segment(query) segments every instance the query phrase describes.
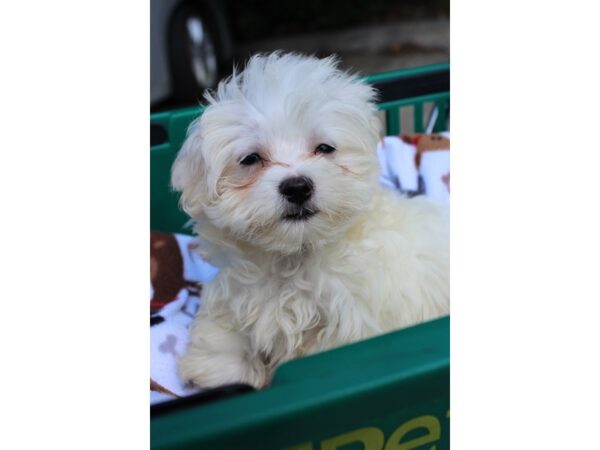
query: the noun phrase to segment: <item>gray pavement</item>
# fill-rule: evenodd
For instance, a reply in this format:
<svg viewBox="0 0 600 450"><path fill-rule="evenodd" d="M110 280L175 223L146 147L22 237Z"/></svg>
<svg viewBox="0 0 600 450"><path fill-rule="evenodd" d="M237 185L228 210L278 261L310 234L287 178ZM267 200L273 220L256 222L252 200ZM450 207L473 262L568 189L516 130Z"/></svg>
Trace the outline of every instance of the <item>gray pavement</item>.
<svg viewBox="0 0 600 450"><path fill-rule="evenodd" d="M249 44L239 43L237 57L244 57L257 52L266 52L276 50L296 51L323 56L334 53L340 56L344 68L363 74L369 74L450 61L449 36L449 21L445 19L436 19L371 26L363 26L347 30L299 35L253 42Z"/></svg>

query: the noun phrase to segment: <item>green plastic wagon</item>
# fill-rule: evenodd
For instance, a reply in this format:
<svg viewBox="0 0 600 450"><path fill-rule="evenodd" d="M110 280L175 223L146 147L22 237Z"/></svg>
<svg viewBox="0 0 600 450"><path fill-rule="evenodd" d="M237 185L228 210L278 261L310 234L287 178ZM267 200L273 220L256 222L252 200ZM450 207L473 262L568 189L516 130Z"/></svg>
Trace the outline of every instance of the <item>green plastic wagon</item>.
<svg viewBox="0 0 600 450"><path fill-rule="evenodd" d="M261 391L254 391L243 386L228 386L191 397L156 405L151 408L151 448L156 449L337 450L402 450L417 449L440 450L449 448L449 316L434 321L286 363L277 369L271 386ZM367 81L375 85L381 93L379 106L385 117L387 135L400 134L408 117L414 132L441 131L449 128L449 64L437 65L368 76ZM171 232L190 233L185 224L188 219L178 206L178 197L169 187L170 167L183 141L189 123L202 112L201 106L151 115L151 229Z"/></svg>

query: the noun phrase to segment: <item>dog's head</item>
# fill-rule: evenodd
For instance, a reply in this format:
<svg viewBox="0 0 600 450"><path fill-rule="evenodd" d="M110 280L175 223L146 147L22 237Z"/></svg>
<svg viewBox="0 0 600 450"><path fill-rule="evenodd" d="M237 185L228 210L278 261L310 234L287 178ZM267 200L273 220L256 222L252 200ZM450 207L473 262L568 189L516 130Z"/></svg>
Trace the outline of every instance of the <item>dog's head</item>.
<svg viewBox="0 0 600 450"><path fill-rule="evenodd" d="M172 181L174 188L182 192L181 206L198 224L198 231L202 235L203 225L217 231L227 240L247 243L264 250L290 254L308 247L317 247L338 238L368 205L377 182L378 165L375 150L379 134L379 122L373 102L375 94L371 87L338 69L334 58L319 59L292 54L275 54L253 57L242 72L219 84L217 91L207 96L208 106L200 118L190 125L186 140L173 166Z"/></svg>

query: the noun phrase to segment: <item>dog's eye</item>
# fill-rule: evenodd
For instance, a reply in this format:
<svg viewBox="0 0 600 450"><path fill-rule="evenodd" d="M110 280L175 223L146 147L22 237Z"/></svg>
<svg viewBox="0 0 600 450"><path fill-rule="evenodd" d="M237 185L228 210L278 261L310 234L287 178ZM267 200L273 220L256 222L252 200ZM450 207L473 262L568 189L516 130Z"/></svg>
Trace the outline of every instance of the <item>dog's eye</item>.
<svg viewBox="0 0 600 450"><path fill-rule="evenodd" d="M256 153L253 153L246 156L239 161L239 164L249 166L261 161L262 159L260 155Z"/></svg>
<svg viewBox="0 0 600 450"><path fill-rule="evenodd" d="M315 149L315 153L329 154L330 153L334 152L336 149L333 147L327 144L321 143Z"/></svg>

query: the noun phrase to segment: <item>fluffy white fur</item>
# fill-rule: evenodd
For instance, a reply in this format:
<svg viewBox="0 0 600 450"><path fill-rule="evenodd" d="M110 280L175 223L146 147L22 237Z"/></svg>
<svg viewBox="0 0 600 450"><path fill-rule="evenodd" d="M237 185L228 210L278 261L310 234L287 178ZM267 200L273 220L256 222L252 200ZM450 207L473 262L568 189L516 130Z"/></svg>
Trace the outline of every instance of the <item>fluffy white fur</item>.
<svg viewBox="0 0 600 450"><path fill-rule="evenodd" d="M180 365L183 378L203 387L242 382L259 387L268 384L276 366L287 360L442 316L449 312L449 258L447 210L424 198L407 199L379 187L376 151L380 125L376 113L373 88L336 68L336 60L277 53L252 58L242 73L235 74L207 98L209 105L202 116L189 127L188 135L173 167L172 185L182 193L181 205L193 219L202 242L201 255L221 268L220 275L203 290L203 305L192 326L189 348ZM314 181L314 194L307 206L317 213L306 220L283 220L292 207L277 189L282 180L292 176L306 176ZM240 165L241 158L255 152L264 160L251 166ZM337 149L328 155L314 151L321 142Z"/></svg>

